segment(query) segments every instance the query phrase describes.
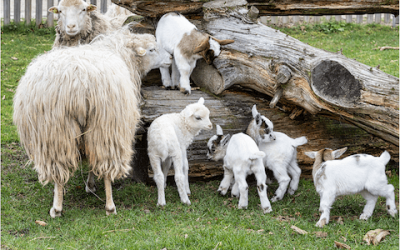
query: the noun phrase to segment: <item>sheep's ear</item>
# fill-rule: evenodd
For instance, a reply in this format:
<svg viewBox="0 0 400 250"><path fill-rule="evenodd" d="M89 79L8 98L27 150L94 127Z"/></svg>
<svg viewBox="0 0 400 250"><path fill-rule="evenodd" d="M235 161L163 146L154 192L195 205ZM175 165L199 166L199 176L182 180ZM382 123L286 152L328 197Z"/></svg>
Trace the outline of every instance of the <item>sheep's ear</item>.
<svg viewBox="0 0 400 250"><path fill-rule="evenodd" d="M344 147L344 148L336 150L332 152L332 157L335 159L340 157L347 149L347 147Z"/></svg>
<svg viewBox="0 0 400 250"><path fill-rule="evenodd" d="M316 158L317 152L315 151L311 152L304 152L305 154L306 155L311 158L314 159Z"/></svg>
<svg viewBox="0 0 400 250"><path fill-rule="evenodd" d="M138 52L136 53L140 56L142 56L146 55L146 50L144 48L140 47L136 50Z"/></svg>
<svg viewBox="0 0 400 250"><path fill-rule="evenodd" d="M87 12L90 12L95 10L98 8L94 5L90 4L87 8Z"/></svg>
<svg viewBox="0 0 400 250"><path fill-rule="evenodd" d="M256 105L253 105L252 110L252 114L253 118L256 118L257 115L259 115L259 113L256 108Z"/></svg>
<svg viewBox="0 0 400 250"><path fill-rule="evenodd" d="M57 6L54 6L48 9L49 12L53 12L54 14L58 14L59 12Z"/></svg>
<svg viewBox="0 0 400 250"><path fill-rule="evenodd" d="M196 103L201 104L203 105L204 103L204 99L202 96L198 101L198 102Z"/></svg>
<svg viewBox="0 0 400 250"><path fill-rule="evenodd" d="M193 51L194 55L195 54L202 51L207 50L208 50L210 46L209 43L209 36L207 36L206 39L203 40L200 45L196 47Z"/></svg>
<svg viewBox="0 0 400 250"><path fill-rule="evenodd" d="M224 136L223 137L220 142L220 145L225 146L229 143L230 137L231 137L230 134L228 134Z"/></svg>
<svg viewBox="0 0 400 250"><path fill-rule="evenodd" d="M216 125L216 134L219 135L223 135L223 131L222 128L218 125Z"/></svg>

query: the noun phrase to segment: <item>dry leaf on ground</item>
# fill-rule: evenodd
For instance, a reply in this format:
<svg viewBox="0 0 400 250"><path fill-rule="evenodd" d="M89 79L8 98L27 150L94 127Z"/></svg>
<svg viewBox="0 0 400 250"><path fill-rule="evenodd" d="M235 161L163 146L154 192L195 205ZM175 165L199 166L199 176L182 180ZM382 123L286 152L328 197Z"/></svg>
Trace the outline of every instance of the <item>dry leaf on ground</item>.
<svg viewBox="0 0 400 250"><path fill-rule="evenodd" d="M374 229L376 230L371 230L367 232L363 239L365 241L366 241L369 246L371 243L374 245L375 245L379 244L387 235L391 235L390 234L388 230L378 229Z"/></svg>
<svg viewBox="0 0 400 250"><path fill-rule="evenodd" d="M308 234L308 232L297 227L293 225L292 224L291 229L292 229L296 232L303 235L306 234Z"/></svg>
<svg viewBox="0 0 400 250"><path fill-rule="evenodd" d="M45 226L48 224L43 221L37 220L36 219L35 223L41 225L41 226Z"/></svg>
<svg viewBox="0 0 400 250"><path fill-rule="evenodd" d="M326 238L328 234L327 232L318 231L316 232L315 233L316 238L317 237Z"/></svg>
<svg viewBox="0 0 400 250"><path fill-rule="evenodd" d="M343 249L351 249L351 247L346 244L340 242L334 241L335 245L336 248Z"/></svg>

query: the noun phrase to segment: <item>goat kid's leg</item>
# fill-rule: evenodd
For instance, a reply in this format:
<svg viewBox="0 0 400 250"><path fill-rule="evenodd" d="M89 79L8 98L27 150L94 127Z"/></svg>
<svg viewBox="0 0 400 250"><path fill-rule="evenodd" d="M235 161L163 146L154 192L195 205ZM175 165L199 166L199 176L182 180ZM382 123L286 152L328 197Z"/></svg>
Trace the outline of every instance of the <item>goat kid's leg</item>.
<svg viewBox="0 0 400 250"><path fill-rule="evenodd" d="M165 161L161 163L162 165L162 170L164 177L164 188L166 188L167 184L167 179L168 173L172 163L172 161L170 157L167 157Z"/></svg>
<svg viewBox="0 0 400 250"><path fill-rule="evenodd" d="M288 168L289 175L291 176L291 180L289 186L288 193L291 195L293 195L298 188L299 181L301 173L301 169L298 166L298 165L295 158L290 164Z"/></svg>
<svg viewBox="0 0 400 250"><path fill-rule="evenodd" d="M280 166L272 166L271 170L273 171L274 176L278 182L279 183L279 187L278 188L275 192L275 194L273 198L271 198L271 202L275 202L279 200L282 200L283 197L286 192L288 185L290 181L290 178L287 172L287 169L282 167L284 165L280 164L278 165Z"/></svg>
<svg viewBox="0 0 400 250"><path fill-rule="evenodd" d="M175 60L174 59L171 65L172 70L171 71L171 76L172 80L171 89L179 89L180 73L177 67Z"/></svg>
<svg viewBox="0 0 400 250"><path fill-rule="evenodd" d="M335 197L334 193L325 193L321 195L320 206L319 211L322 213L320 218L318 222L316 224L317 227L321 227L321 229L325 225L329 223L330 215L330 209L336 197Z"/></svg>
<svg viewBox="0 0 400 250"><path fill-rule="evenodd" d="M386 198L386 206L389 214L394 217L397 212L395 201L394 186L390 184L387 184L382 187L376 188L375 186L372 190L372 188L368 188L368 191L375 195L381 196Z"/></svg>
<svg viewBox="0 0 400 250"><path fill-rule="evenodd" d="M253 169L253 171L257 181L257 190L260 198L261 206L262 209L264 213L270 213L272 210L272 208L269 200L267 194L267 185L265 184L266 180L266 176L265 172L264 167L262 164L260 169Z"/></svg>
<svg viewBox="0 0 400 250"><path fill-rule="evenodd" d="M359 193L367 200L365 201L367 201L362 214L361 214L359 219L366 220L370 217L372 216L377 200L379 196L372 195L371 193L366 190L363 191Z"/></svg>
<svg viewBox="0 0 400 250"><path fill-rule="evenodd" d="M234 179L233 177L233 173L232 171L228 169L224 166L224 176L221 182L217 191L218 192L222 195L226 195L227 191L228 191L232 181Z"/></svg>
<svg viewBox="0 0 400 250"><path fill-rule="evenodd" d="M161 75L163 85L165 88L166 90L171 89L172 85L171 76L170 77L169 67L159 67Z"/></svg>
<svg viewBox="0 0 400 250"><path fill-rule="evenodd" d="M231 197L234 197L239 198L240 196L239 187L238 189L238 184L234 179L233 177L233 182L234 182L231 189Z"/></svg>
<svg viewBox="0 0 400 250"><path fill-rule="evenodd" d="M238 187L240 195L239 199L238 208L239 209L247 209L248 205L248 185L246 181L246 177L244 172L237 171L239 172L234 172L234 177L237 183L238 183Z"/></svg>
<svg viewBox="0 0 400 250"><path fill-rule="evenodd" d="M157 157L151 156L149 156L150 163L153 171L154 177L153 177L157 187L158 193L158 199L157 206L164 206L166 205L165 194L165 178L163 172L161 168L161 159Z"/></svg>
<svg viewBox="0 0 400 250"><path fill-rule="evenodd" d="M191 70L190 66L190 62L188 62L186 58L185 59L177 49L174 54L174 58L175 60L176 66L180 74L180 82L179 80L180 86L180 91L185 94L189 94L191 93L190 82L190 74Z"/></svg>
<svg viewBox="0 0 400 250"><path fill-rule="evenodd" d="M95 193L97 189L96 190L95 178L94 178L95 176L93 172L91 171L90 170L87 181L85 188L85 191L88 193Z"/></svg>
<svg viewBox="0 0 400 250"><path fill-rule="evenodd" d="M174 156L172 160L173 160L173 162L175 173L175 180L180 198L182 203L189 205L191 204L191 203L188 197L185 186L185 176L183 172L183 160L181 155L177 156Z"/></svg>
<svg viewBox="0 0 400 250"><path fill-rule="evenodd" d="M111 179L109 176L105 176L107 177L104 177L105 190L106 196L106 205L105 207L107 216L111 214L117 214L115 205L113 201L112 190Z"/></svg>
<svg viewBox="0 0 400 250"><path fill-rule="evenodd" d="M50 210L50 215L52 218L59 217L61 216L63 203L64 185L55 183L54 186L54 194L53 205L51 209Z"/></svg>

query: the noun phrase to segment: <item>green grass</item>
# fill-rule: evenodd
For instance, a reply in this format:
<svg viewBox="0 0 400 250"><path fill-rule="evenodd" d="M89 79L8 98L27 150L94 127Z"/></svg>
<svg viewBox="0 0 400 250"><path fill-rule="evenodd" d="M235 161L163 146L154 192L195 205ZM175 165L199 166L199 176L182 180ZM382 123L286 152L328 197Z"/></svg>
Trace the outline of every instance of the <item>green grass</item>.
<svg viewBox="0 0 400 250"><path fill-rule="evenodd" d="M249 206L247 210L237 210L238 199L218 195L216 191L220 181L204 183L191 183L191 206L181 205L176 187L169 185L166 190L167 207L161 208L157 207L157 187L134 183L127 179L116 182L113 186L114 201L118 212L116 216L105 216L105 203L94 196L86 194L83 182L87 177L87 169L78 170L67 184L62 218L50 219L49 212L53 197L53 185L41 186L37 180L37 175L31 165L27 165L28 159L19 143L18 136L12 122L12 100L17 85L27 66L35 56L51 49L54 38L54 31L47 29L38 30L32 27L19 26L2 27L1 44L2 48L1 63L1 105L2 140L1 177L1 249L204 249L332 249L335 241L345 242L354 249L399 249L399 217L391 218L386 212L384 198L379 199L372 217L367 221L361 221L357 219L362 212L365 202L360 195L337 198L331 211L331 222L321 230L314 226L318 219L319 198L311 181L302 179L295 196L285 196L283 200L272 204L273 213L262 215L255 186L251 185L249 191ZM370 65L375 67L377 59L383 71L398 76L398 52L396 57L387 55L390 51L374 51L375 43L379 45L398 46L398 31L379 26L355 26L353 30L333 31L329 34L317 30L317 27L306 27L306 33L299 28L283 31L313 46L336 52L342 47L345 55L363 62L371 57L375 58ZM367 231L379 228L391 230L389 235L377 246L368 246L361 240ZM398 204L399 182L398 172L388 179L396 188L396 204ZM104 186L102 181L98 181L98 197L105 199ZM291 224L307 231L308 235L299 235L290 228ZM276 183L268 187L268 197L272 196L277 187ZM317 231L327 232L326 238L317 237ZM35 223L36 220L44 221L49 225L43 227ZM393 39L397 39L391 44L378 42ZM340 216L343 220L343 225L337 221ZM392 68L390 60L397 60Z"/></svg>

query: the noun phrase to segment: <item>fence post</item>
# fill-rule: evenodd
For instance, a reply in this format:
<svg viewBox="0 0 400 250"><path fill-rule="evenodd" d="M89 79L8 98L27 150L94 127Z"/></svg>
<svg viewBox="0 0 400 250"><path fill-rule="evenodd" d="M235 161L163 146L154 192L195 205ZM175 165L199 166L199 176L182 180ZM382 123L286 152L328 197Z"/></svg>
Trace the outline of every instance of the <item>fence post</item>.
<svg viewBox="0 0 400 250"><path fill-rule="evenodd" d="M330 22L331 17L332 16L329 15L325 16L327 22Z"/></svg>
<svg viewBox="0 0 400 250"><path fill-rule="evenodd" d="M32 7L31 0L25 0L25 24L28 25L31 23L31 11Z"/></svg>
<svg viewBox="0 0 400 250"><path fill-rule="evenodd" d="M36 0L36 6L35 10L36 18L35 16L36 22L36 26L39 27L42 22L42 0Z"/></svg>
<svg viewBox="0 0 400 250"><path fill-rule="evenodd" d="M336 15L335 18L336 21L339 22L340 22L342 18L341 15Z"/></svg>
<svg viewBox="0 0 400 250"><path fill-rule="evenodd" d="M386 23L390 23L390 15L392 14L384 14L384 22Z"/></svg>
<svg viewBox="0 0 400 250"><path fill-rule="evenodd" d="M282 24L287 24L289 20L289 17L287 16L283 16L282 19Z"/></svg>
<svg viewBox="0 0 400 250"><path fill-rule="evenodd" d="M357 15L356 21L358 24L362 24L363 20L363 15Z"/></svg>
<svg viewBox="0 0 400 250"><path fill-rule="evenodd" d="M271 24L273 24L277 25L278 23L278 17L276 16L271 16Z"/></svg>
<svg viewBox="0 0 400 250"><path fill-rule="evenodd" d="M3 3L4 19L4 25L9 25L10 23L10 0L2 0L4 1Z"/></svg>
<svg viewBox="0 0 400 250"><path fill-rule="evenodd" d="M21 4L20 0L14 0L14 23L19 24L20 22L20 16Z"/></svg>
<svg viewBox="0 0 400 250"><path fill-rule="evenodd" d="M372 14L367 14L367 22L368 24L373 23L373 19L374 15Z"/></svg>
<svg viewBox="0 0 400 250"><path fill-rule="evenodd" d="M299 16L293 16L293 22L295 25L299 23Z"/></svg>
<svg viewBox="0 0 400 250"><path fill-rule="evenodd" d="M352 23L352 15L346 15L346 22L348 23Z"/></svg>
<svg viewBox="0 0 400 250"><path fill-rule="evenodd" d="M47 11L47 27L53 27L54 25L54 13ZM47 0L47 7L49 8L53 6L54 6L54 0Z"/></svg>
<svg viewBox="0 0 400 250"><path fill-rule="evenodd" d="M101 2L101 13L103 13L103 14L107 12L107 0L100 0Z"/></svg>
<svg viewBox="0 0 400 250"><path fill-rule="evenodd" d="M382 14L378 13L376 14L375 15L375 23L380 24L381 22L381 15Z"/></svg>
<svg viewBox="0 0 400 250"><path fill-rule="evenodd" d="M395 28L397 26L395 25L399 23L399 16L395 17L393 14L393 19L392 28Z"/></svg>
<svg viewBox="0 0 400 250"><path fill-rule="evenodd" d="M321 19L321 17L319 16L315 16L315 23L320 23Z"/></svg>

